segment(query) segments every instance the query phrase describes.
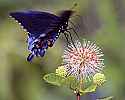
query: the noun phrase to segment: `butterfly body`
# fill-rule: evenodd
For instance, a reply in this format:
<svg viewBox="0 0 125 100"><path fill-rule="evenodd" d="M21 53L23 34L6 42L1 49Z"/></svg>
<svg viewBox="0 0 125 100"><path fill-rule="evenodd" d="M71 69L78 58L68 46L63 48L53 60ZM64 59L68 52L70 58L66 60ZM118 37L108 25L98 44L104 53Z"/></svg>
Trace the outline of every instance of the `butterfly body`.
<svg viewBox="0 0 125 100"><path fill-rule="evenodd" d="M18 21L28 33L28 41L27 39L28 45L28 49L30 52L29 56L27 58L28 61L31 61L35 55L36 56L40 57L39 56L43 57L45 53L48 48L48 47L52 47L55 42L61 33L63 33L67 30L68 24L69 19L73 12L74 11L68 10L66 10L61 12L60 16L58 16L53 14L47 13L49 12L32 11L18 12L14 12L10 13L10 16L16 20Z"/></svg>

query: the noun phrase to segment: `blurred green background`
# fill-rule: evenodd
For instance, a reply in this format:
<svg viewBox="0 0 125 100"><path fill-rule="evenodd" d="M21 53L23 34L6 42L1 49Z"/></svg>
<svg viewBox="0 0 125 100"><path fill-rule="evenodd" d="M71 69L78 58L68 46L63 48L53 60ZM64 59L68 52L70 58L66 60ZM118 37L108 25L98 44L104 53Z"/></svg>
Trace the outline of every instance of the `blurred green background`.
<svg viewBox="0 0 125 100"><path fill-rule="evenodd" d="M125 100L125 76L124 78L125 72L125 35L125 0L0 0L0 100L74 100L76 99L72 92L65 88L60 88L49 84L42 80L43 75L47 73L52 72L60 65L62 61L63 47L65 39L62 34L56 42L54 46L47 51L46 55L42 58L37 58L33 59L33 63L27 63L26 58L28 54L26 40L26 34L16 22L8 17L8 13L12 11L32 9L35 10L40 10L49 11L57 14L61 10L70 9L75 2L79 5L74 9L76 12L76 14L81 16L82 20L74 16L72 20L75 24L81 26L77 30L78 34L82 37L96 42L102 49L105 55L105 74L107 78L107 83L102 87L97 90L96 95L97 97L114 96L114 100ZM82 100L95 100L90 98L92 96L82 96Z"/></svg>

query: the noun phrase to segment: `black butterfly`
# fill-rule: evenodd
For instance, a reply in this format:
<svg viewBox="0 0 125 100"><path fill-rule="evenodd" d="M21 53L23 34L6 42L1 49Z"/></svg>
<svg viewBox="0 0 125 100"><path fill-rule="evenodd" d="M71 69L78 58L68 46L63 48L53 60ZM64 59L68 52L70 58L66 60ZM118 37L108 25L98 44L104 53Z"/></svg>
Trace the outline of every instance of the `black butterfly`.
<svg viewBox="0 0 125 100"><path fill-rule="evenodd" d="M29 56L27 58L28 61L32 61L33 57L35 56L39 57L39 56L43 57L48 47L52 47L57 38L59 37L60 33L64 33L69 30L66 28L68 27L68 23L69 19L73 13L73 11L71 10L65 10L61 12L60 16L55 15L47 12L35 11L16 12L14 12L10 13L10 16L16 20L28 32L28 49L30 52Z"/></svg>

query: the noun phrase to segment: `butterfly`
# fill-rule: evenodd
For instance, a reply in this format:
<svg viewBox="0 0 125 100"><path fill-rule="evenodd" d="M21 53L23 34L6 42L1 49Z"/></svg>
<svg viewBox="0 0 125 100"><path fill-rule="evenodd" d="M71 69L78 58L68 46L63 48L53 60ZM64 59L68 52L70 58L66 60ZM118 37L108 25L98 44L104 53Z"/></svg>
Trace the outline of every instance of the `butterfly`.
<svg viewBox="0 0 125 100"><path fill-rule="evenodd" d="M61 33L65 33L68 29L67 30L69 19L72 15L75 12L71 10L63 10L65 11L61 11L60 15L57 16L57 15L47 12L41 11L22 11L12 12L10 13L10 17L14 18L27 32L28 33L27 37L28 49L30 53L28 57L27 56L27 61L31 62L34 57L43 57L45 54L48 47L52 47L55 42L58 38L60 34Z"/></svg>

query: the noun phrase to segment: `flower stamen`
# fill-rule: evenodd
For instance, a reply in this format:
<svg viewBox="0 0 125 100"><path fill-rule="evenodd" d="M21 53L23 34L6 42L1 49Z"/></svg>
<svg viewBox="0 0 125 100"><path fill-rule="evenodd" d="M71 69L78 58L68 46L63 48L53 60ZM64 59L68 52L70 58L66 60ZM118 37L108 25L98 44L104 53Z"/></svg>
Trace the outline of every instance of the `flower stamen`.
<svg viewBox="0 0 125 100"><path fill-rule="evenodd" d="M101 72L104 66L103 59L101 58L103 55L100 48L98 47L93 43L92 43L89 41L84 40L82 45L79 41L76 41L75 43L76 49L73 44L71 44L65 49L63 59L64 57L63 61L65 65L63 66L67 69L67 73L71 73L70 74L75 76L78 79L91 79L91 78L95 73L100 72Z"/></svg>

